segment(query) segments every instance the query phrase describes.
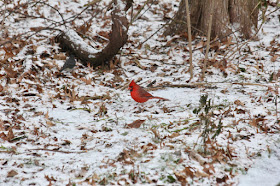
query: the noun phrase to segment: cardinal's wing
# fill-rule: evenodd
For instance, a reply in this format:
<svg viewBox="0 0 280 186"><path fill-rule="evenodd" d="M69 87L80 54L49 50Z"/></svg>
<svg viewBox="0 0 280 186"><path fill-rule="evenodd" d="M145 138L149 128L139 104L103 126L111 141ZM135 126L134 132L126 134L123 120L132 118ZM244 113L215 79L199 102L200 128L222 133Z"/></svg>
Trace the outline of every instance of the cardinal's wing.
<svg viewBox="0 0 280 186"><path fill-rule="evenodd" d="M139 92L139 96L144 97L153 97L153 96L141 87L139 87L138 92Z"/></svg>

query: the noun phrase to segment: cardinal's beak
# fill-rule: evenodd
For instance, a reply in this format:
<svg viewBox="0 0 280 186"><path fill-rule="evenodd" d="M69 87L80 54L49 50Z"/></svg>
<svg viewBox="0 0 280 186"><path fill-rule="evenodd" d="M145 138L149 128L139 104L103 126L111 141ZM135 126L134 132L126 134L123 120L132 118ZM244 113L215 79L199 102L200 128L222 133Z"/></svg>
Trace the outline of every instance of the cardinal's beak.
<svg viewBox="0 0 280 186"><path fill-rule="evenodd" d="M133 86L129 86L128 89L129 91L130 89L130 93L131 92L133 88L131 87Z"/></svg>

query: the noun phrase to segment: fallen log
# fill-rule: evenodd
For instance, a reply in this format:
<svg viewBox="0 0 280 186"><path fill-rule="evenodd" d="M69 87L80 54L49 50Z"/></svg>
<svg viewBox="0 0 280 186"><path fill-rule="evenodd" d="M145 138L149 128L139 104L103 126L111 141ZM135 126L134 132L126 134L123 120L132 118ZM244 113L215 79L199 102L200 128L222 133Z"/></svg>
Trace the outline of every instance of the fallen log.
<svg viewBox="0 0 280 186"><path fill-rule="evenodd" d="M127 42L128 36L127 34L129 25L128 19L126 17L126 11L128 10L128 6L130 6L130 0L113 0L113 9L111 14L112 16L112 29L109 35L109 42L105 48L101 51L95 49L91 46L86 43L78 34L78 33L71 29L66 31L61 32L56 38L56 40L60 45L61 49L68 51L76 56L80 60L82 64L86 66L90 65L92 67L96 67L102 65L109 65L109 61L117 54L122 46Z"/></svg>

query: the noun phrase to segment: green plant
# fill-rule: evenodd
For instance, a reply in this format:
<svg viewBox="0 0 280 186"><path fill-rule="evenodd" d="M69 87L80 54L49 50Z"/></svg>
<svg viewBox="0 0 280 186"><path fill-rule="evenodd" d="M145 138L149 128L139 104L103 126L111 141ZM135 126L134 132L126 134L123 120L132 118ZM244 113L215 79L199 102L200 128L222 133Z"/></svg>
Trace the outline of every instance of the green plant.
<svg viewBox="0 0 280 186"><path fill-rule="evenodd" d="M221 133L223 125L222 124L222 119L219 119L219 121L218 125L215 124L216 119L213 113L214 109L220 109L219 107L215 106L210 98L209 99L207 93L206 95L202 95L200 98L200 103L199 107L194 109L193 112L194 113L198 115L199 119L199 123L203 130L200 136L202 139L203 144L204 148L204 152L206 152L206 144L210 139L214 139ZM211 138L211 134L213 134L212 136Z"/></svg>
<svg viewBox="0 0 280 186"><path fill-rule="evenodd" d="M172 183L173 183L177 180L171 175L168 175L167 178L167 182Z"/></svg>

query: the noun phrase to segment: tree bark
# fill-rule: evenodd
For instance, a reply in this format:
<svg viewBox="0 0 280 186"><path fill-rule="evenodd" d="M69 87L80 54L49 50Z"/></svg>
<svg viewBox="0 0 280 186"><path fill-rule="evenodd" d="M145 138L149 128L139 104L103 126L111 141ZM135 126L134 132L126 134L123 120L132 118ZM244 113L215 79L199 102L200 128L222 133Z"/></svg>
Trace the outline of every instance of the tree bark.
<svg viewBox="0 0 280 186"><path fill-rule="evenodd" d="M193 0L189 0L190 6L191 21L194 33L197 34L206 36L207 32L208 24L211 11L211 7L213 7L213 21L211 33L211 38L217 37L222 40L226 39L229 34L233 32L232 25L234 23L238 23L234 25L239 25L236 29L242 33L245 38L249 38L253 36L255 31L257 27L258 15L258 0L207 0L201 1ZM176 14L174 19L169 27L165 31L165 35L170 35L179 34L187 30L185 6L185 0L181 0L178 12Z"/></svg>
<svg viewBox="0 0 280 186"><path fill-rule="evenodd" d="M229 5L230 9L229 7L230 22L233 23L239 23L240 25L241 33L243 33L245 37L245 38L249 38L253 36L254 32L254 28L257 28L257 24L258 18L257 20L258 13L257 8L258 0L231 0Z"/></svg>
<svg viewBox="0 0 280 186"><path fill-rule="evenodd" d="M90 63L90 66L95 67L102 65L108 65L110 60L115 56L123 45L127 42L128 36L127 34L128 30L128 21L126 17L126 12L128 9L128 7L124 5L122 0L114 0L113 2L114 4L112 14L112 30L109 36L109 42L105 48L100 52L98 52L90 46L84 42L82 38L73 30L69 30L61 33L57 36L56 40L60 43L60 47L69 52L73 54L80 59L82 64L86 66ZM123 0L126 1L129 7L129 0ZM123 10L120 9L123 8Z"/></svg>

